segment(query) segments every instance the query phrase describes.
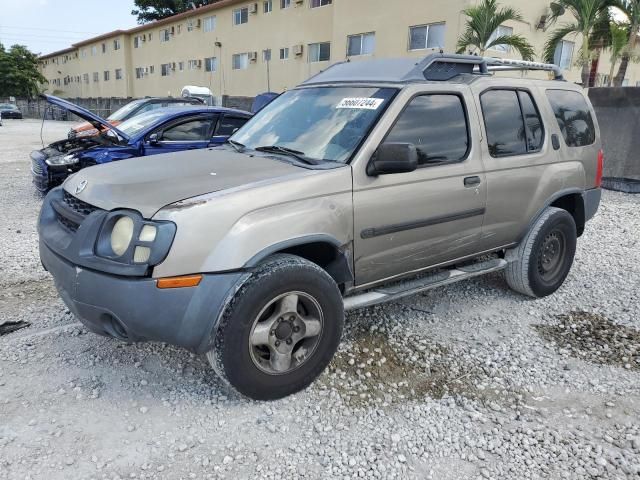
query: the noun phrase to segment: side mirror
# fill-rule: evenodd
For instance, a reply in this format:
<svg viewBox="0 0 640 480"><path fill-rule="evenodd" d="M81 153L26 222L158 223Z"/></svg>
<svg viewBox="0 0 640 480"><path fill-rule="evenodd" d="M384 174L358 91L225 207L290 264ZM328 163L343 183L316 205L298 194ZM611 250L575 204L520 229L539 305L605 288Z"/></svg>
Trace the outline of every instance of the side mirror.
<svg viewBox="0 0 640 480"><path fill-rule="evenodd" d="M148 137L148 141L151 145L155 145L159 143L159 136L157 133L153 133Z"/></svg>
<svg viewBox="0 0 640 480"><path fill-rule="evenodd" d="M411 172L417 169L418 165L418 154L415 145L408 143L383 143L378 148L372 157L367 167L367 174L371 176L386 174L404 173Z"/></svg>

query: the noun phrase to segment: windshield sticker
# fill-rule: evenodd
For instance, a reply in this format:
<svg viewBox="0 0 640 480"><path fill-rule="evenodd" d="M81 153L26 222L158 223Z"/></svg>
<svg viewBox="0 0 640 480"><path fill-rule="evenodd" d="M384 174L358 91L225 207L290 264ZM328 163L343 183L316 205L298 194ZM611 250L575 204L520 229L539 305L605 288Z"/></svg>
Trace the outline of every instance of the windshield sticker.
<svg viewBox="0 0 640 480"><path fill-rule="evenodd" d="M372 98L366 98L363 97L359 98L345 98L337 105L336 109L356 109L377 110L384 101L384 99Z"/></svg>

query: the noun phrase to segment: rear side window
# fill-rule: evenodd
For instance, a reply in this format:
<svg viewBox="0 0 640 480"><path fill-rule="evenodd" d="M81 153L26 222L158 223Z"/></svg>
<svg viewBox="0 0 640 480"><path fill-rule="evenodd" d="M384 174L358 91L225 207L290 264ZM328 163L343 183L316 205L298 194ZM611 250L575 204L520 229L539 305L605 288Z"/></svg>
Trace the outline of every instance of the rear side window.
<svg viewBox="0 0 640 480"><path fill-rule="evenodd" d="M529 92L522 90L490 90L481 95L481 103L485 124L489 152L492 157L498 157L522 155L539 151L542 146L544 138L544 130L540 115Z"/></svg>
<svg viewBox="0 0 640 480"><path fill-rule="evenodd" d="M418 161L420 166L462 161L466 158L470 142L466 115L462 100L459 96L452 94L433 94L420 96L413 99L401 114L385 140L388 143L410 143L416 146L419 157Z"/></svg>
<svg viewBox="0 0 640 480"><path fill-rule="evenodd" d="M226 136L230 136L246 123L248 119L239 117L235 117L223 116L219 124L215 135Z"/></svg>
<svg viewBox="0 0 640 480"><path fill-rule="evenodd" d="M547 90L546 93L567 146L570 147L577 147L590 145L595 142L595 128L592 115L585 99L579 92L563 90Z"/></svg>

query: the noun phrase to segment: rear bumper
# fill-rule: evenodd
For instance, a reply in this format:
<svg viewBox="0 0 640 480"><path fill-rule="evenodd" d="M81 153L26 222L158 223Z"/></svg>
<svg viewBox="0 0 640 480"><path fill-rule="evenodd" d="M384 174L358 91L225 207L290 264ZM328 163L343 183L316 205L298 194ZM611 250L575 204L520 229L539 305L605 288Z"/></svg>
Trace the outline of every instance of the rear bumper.
<svg viewBox="0 0 640 480"><path fill-rule="evenodd" d="M589 221L594 217L600 205L602 192L600 188L596 188L594 189L586 190L583 194L584 205L585 215L585 221Z"/></svg>
<svg viewBox="0 0 640 480"><path fill-rule="evenodd" d="M129 342L158 341L184 347L197 353L203 353L212 348L212 333L227 303L242 283L246 273L242 272L205 275L199 286L190 288L157 289L155 279L115 276L82 268L67 261L53 251L40 239L40 256L43 265L53 276L57 290L67 306L90 331Z"/></svg>

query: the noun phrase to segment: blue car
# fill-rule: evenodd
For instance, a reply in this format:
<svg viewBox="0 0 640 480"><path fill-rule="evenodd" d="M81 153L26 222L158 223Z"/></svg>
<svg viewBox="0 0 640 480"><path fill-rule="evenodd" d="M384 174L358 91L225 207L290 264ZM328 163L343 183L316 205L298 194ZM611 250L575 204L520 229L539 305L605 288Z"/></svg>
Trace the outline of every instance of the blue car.
<svg viewBox="0 0 640 480"><path fill-rule="evenodd" d="M83 168L93 165L137 157L174 152L183 150L200 149L222 144L251 117L251 113L243 111L218 107L185 106L173 108L160 109L136 116L114 127L105 120L85 109L65 100L53 96L42 95L48 102L66 110L91 123L97 130L106 130L96 136L71 138L52 143L45 148L31 152L32 174L34 184L39 191L45 192L63 182L65 178Z"/></svg>

